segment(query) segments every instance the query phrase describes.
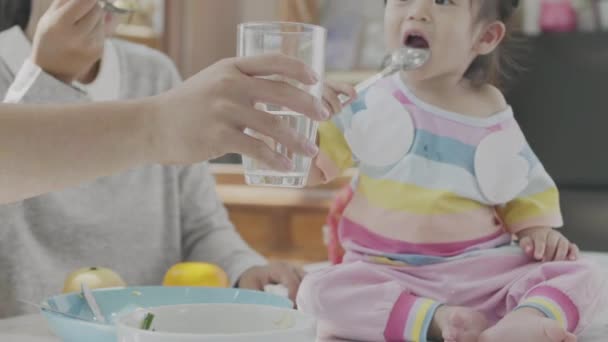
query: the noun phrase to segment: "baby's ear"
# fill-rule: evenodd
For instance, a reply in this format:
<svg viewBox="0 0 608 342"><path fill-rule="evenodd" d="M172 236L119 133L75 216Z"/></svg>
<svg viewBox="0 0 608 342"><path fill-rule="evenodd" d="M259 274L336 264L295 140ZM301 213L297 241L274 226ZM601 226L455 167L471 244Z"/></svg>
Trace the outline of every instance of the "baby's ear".
<svg viewBox="0 0 608 342"><path fill-rule="evenodd" d="M492 53L498 46L504 38L506 33L506 29L505 24L499 21L497 21L485 26L482 30L478 40L476 43L475 48L476 52L480 55L486 55Z"/></svg>

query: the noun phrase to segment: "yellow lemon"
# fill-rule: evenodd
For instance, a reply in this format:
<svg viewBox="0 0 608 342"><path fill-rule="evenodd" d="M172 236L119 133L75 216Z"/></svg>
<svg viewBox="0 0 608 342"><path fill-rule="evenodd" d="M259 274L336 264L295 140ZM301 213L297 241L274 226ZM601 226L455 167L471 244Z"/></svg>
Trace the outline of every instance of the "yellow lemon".
<svg viewBox="0 0 608 342"><path fill-rule="evenodd" d="M124 281L117 273L110 269L99 267L88 267L79 269L69 274L64 283L63 293L80 292L81 290L81 283L85 283L90 289L118 287L124 287L127 285Z"/></svg>
<svg viewBox="0 0 608 342"><path fill-rule="evenodd" d="M219 267L212 264L200 262L186 262L173 265L166 273L163 282L163 286L193 286L216 287L227 287L230 285L228 275Z"/></svg>

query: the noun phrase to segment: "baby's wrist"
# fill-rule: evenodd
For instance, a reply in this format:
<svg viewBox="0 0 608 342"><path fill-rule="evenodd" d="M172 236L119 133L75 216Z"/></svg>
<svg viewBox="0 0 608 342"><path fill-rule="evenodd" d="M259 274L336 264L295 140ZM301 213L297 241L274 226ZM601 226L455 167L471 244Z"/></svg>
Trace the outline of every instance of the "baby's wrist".
<svg viewBox="0 0 608 342"><path fill-rule="evenodd" d="M544 230L553 230L551 229L553 228L544 226L545 227L540 227L536 226L538 227L531 227L525 228L515 233L515 235L519 238L531 234L532 232L536 232Z"/></svg>

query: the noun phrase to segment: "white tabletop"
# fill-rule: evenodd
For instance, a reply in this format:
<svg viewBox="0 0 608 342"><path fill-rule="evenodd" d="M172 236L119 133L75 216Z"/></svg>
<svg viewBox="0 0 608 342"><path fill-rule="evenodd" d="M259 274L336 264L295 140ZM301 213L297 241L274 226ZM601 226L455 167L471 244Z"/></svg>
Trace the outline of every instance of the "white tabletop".
<svg viewBox="0 0 608 342"><path fill-rule="evenodd" d="M0 341L21 342L61 342L58 338L53 336L44 319L40 314L22 316L8 319L0 320ZM606 313L598 317L595 324L587 330L583 336L582 335L578 342L606 342L608 334L608 311ZM608 273L608 254L588 254L597 259L605 268Z"/></svg>
<svg viewBox="0 0 608 342"><path fill-rule="evenodd" d="M22 316L10 319L0 320L0 341L23 342L59 342L60 340L54 336L48 328L44 319L39 313L34 315Z"/></svg>
<svg viewBox="0 0 608 342"><path fill-rule="evenodd" d="M21 342L61 342L59 338L55 337L48 329L46 323L41 315L34 315L22 316L5 320L0 320L0 341ZM589 328L579 340L581 342L605 342L608 335L608 317L600 318L593 327ZM324 342L332 342L330 341L321 341Z"/></svg>

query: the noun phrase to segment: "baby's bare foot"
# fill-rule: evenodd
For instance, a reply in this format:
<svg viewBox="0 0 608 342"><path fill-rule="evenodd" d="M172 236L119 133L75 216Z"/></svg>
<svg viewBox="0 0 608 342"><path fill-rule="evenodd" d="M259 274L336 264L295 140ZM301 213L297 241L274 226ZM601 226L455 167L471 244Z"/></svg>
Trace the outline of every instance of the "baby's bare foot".
<svg viewBox="0 0 608 342"><path fill-rule="evenodd" d="M482 333L478 342L501 342L524 341L547 342L577 342L576 336L568 332L556 321L546 317L534 309L524 308L511 313L501 320L498 324Z"/></svg>
<svg viewBox="0 0 608 342"><path fill-rule="evenodd" d="M472 309L461 307L442 306L436 312L432 329L431 336L437 338L441 337L446 342L477 342L482 332L488 328L488 323L483 314Z"/></svg>

